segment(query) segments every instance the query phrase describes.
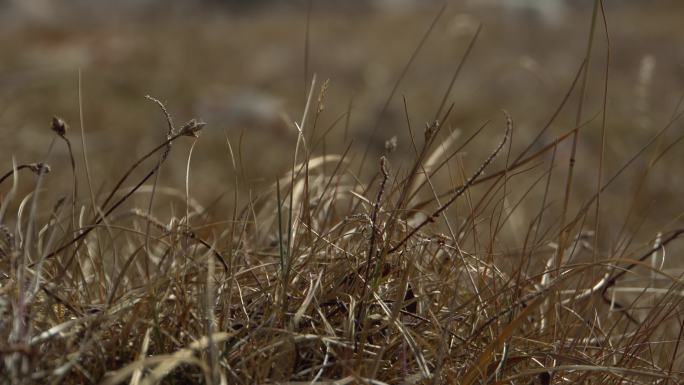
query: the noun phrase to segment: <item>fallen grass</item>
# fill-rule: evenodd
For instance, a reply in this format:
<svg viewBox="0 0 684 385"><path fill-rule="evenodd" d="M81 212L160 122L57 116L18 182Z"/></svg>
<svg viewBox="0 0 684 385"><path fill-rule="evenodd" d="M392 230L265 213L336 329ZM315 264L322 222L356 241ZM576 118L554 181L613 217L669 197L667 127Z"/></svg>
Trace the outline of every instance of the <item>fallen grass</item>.
<svg viewBox="0 0 684 385"><path fill-rule="evenodd" d="M684 329L681 310L684 287L681 275L665 267L666 256L684 232L676 213L644 237L629 233L627 223L599 204L603 193L640 162L647 164L639 185L682 137L667 140L671 145L657 146L679 122L679 105L671 120L605 180L599 179L594 194L583 201L571 201L573 161L565 168L558 147L575 140L585 125L578 111L577 125L545 143L537 143L576 91L577 80L587 76L584 63L567 94L534 141L520 153L513 153L514 116L488 124L500 138L491 141L492 153L463 155L470 141L482 135L484 126L461 143L459 131L442 125L453 109L439 106L438 119L427 123L422 133L412 129L408 106L404 104L415 159L408 165L393 161L394 144L388 142L386 155L364 167L373 171L368 181L356 173L351 145L341 154L325 153L324 138L315 136L328 85L312 82L292 154L290 170L267 187L243 197L237 185L247 183L227 134L226 147L235 191L227 221L191 197L194 185L228 183L194 177L192 165L193 149L205 124L194 119L178 128L163 103L151 97L168 125L167 137L134 162L121 177L106 177L109 191L96 191L88 174L89 197L83 198L66 122L53 118L52 129L68 148L73 178L70 196L49 203L42 197L55 185L65 185L48 174L53 142L44 163L13 165L0 179L2 203L0 210L0 293L1 379L8 384L47 383L155 384L160 383L417 384L682 383L684 359L679 347ZM189 141L184 188L160 185L159 174L179 141ZM34 178L30 194L18 196L18 185ZM598 230L600 225L621 228L616 239ZM165 197L171 209L163 210L152 203ZM654 154L649 162L642 159L647 151Z"/></svg>

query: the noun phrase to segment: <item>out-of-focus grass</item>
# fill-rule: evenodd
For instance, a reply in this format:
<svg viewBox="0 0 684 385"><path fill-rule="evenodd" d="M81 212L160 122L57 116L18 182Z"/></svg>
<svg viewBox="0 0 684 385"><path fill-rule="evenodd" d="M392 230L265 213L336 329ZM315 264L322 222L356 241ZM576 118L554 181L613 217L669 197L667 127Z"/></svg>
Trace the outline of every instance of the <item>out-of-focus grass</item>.
<svg viewBox="0 0 684 385"><path fill-rule="evenodd" d="M147 93L168 101L170 109L180 116L204 114L214 139L203 150L206 173L219 178L225 161L221 130L226 129L233 140L244 130L245 153L253 153L264 143L273 143L269 156L245 165L269 180L282 171L277 159L290 152L294 130L278 118L275 108L267 109L265 119L225 120L217 110L230 110L243 95L264 103L280 102L283 114L296 115L304 103L304 50L305 10L288 9L275 12L238 14L216 11L204 13L199 10L153 14L134 18L119 14L92 19L86 16L6 26L0 35L2 100L0 127L4 133L1 161L8 162L12 153L31 159L41 153L49 139L43 128L46 115L59 114L72 124L78 122L77 69L82 70L86 130L93 150L104 152L130 146L132 139L143 148L162 134L162 121L152 125L154 110L140 100ZM478 22L483 23L483 32L452 94L457 107L448 124L470 131L504 107L517 117L519 144L547 119L569 85L584 53L591 7L571 8L562 25L552 26L534 18L516 17L493 8L453 4L447 11L398 90L379 132L371 134L379 109L436 10L429 6L410 13L387 14L345 9L314 8L311 25L309 74L331 79L325 122L329 123L346 111L349 102L353 99L350 133L360 147L370 139L377 153L386 139L398 134L400 149L409 149L400 96L405 95L413 118L418 122L429 120ZM674 2L650 7L608 5L612 61L610 76L609 134L616 137L608 154L622 155L670 117L681 91L683 55L678 37L684 32L676 17L682 6ZM603 54L596 54L593 62L589 101L600 98ZM588 145L581 148L588 167L595 161L598 118L586 128ZM648 56L655 63L644 92L639 91L640 68ZM597 116L599 103L592 103L586 118ZM597 52L603 52L604 38L596 37Z"/></svg>
<svg viewBox="0 0 684 385"><path fill-rule="evenodd" d="M0 74L0 129L3 133L0 161L7 165L13 155L22 163L42 160L51 135L44 129L47 117L57 113L74 127L79 127L77 71L82 70L85 126L94 176L124 171L119 151L139 155L164 135L164 124L142 97L148 93L165 101L178 120L196 116L207 121L206 139L198 144L195 175L213 184L193 186L193 195L209 202L232 194L224 132L234 145L239 166L249 183L242 184L243 192L260 189L284 171L297 135L292 123L303 109L305 84L304 63L305 9L292 8L270 12L266 10L238 14L217 10L158 10L135 18L113 12L112 17L63 14L64 19L6 25L0 39L3 58ZM361 155L368 144L374 157L382 151L385 141L397 135L399 150L392 157L403 163L411 152L401 98L405 96L413 125L419 126L432 119L449 81L479 22L484 28L448 99L456 104L446 126L469 134L506 108L517 121L512 148L520 150L547 121L571 83L584 55L591 11L589 6L570 8L561 25L551 25L525 14L510 14L494 8L454 3L448 8L401 83L378 127L379 113L402 70L438 9L424 6L409 13L381 13L350 9L314 7L311 19L308 74L331 79L319 134L337 120L337 128L327 135L325 151L340 153L352 139ZM611 50L605 167L610 172L671 118L682 92L684 54L681 49L682 24L675 18L682 4L671 2L647 7L636 4L608 5ZM598 32L591 67L582 134L578 150L575 194L584 198L593 193L600 150L601 105L606 39ZM683 162L681 152L672 152L651 176L640 200L657 216L679 198L684 181L673 165ZM607 202L621 209L630 205L622 192L636 188L627 177L616 182ZM549 139L575 125L574 108L565 111L542 139ZM183 159L170 159L171 168L161 176L170 185L183 186ZM472 145L464 160L468 166L473 154L488 149L493 132L488 128ZM570 145L559 146L559 159L567 159ZM56 162L67 164L66 154L58 147ZM216 207L229 210L230 203L221 198ZM342 116L352 102L350 119ZM95 178L96 190L105 181ZM59 176L68 168L55 168ZM673 138L665 135L663 145Z"/></svg>

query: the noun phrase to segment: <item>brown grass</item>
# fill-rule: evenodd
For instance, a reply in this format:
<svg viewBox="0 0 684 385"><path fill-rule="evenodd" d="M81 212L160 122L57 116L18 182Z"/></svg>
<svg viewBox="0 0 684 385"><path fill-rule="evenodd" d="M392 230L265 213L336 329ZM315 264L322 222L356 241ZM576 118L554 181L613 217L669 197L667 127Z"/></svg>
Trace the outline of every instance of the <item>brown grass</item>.
<svg viewBox="0 0 684 385"><path fill-rule="evenodd" d="M336 83L311 81L301 118L291 123L296 135L275 142L284 172L272 181L254 183L245 168L259 156L244 155L243 144L224 131L223 156L227 160L226 180L211 178L192 164L204 154L199 150L205 123L195 118L178 128L166 103L150 96L148 101L160 109L166 135L135 158L130 148L121 148L118 162L124 170L120 174L92 172L90 165L100 154L86 151L87 132L73 133L63 119L53 118L53 135L44 163L10 164L0 178L0 373L1 383L258 384L438 384L683 383L684 375L681 263L672 261L682 248L678 241L684 233L680 207L669 200L650 203L644 196L661 169L672 172L667 164L681 139L681 105L628 156L604 153L611 146L610 121L603 118L598 165L574 167L588 129L596 120L586 111L608 112L610 65L598 73L591 63L607 52L588 44L584 58L548 118L534 134L518 135L515 113L498 117L467 134L450 123L458 105L448 103L462 67L457 64L432 109L438 112L421 133L414 128L408 98L402 104L409 143L403 149L389 141L384 153L351 144L344 125L324 125L327 101ZM601 2L596 2L592 41L606 41L608 29ZM219 192L221 183L233 185L221 206L192 197L196 190ZM62 163L53 156L63 142L69 156L68 179L54 177ZM80 134L84 158L77 161L70 141ZM601 78L599 98L588 98L592 78ZM395 86L376 112L396 103ZM183 180L182 186L165 183L164 172ZM565 113L577 117L573 125L561 118ZM85 106L79 102L82 129Z"/></svg>

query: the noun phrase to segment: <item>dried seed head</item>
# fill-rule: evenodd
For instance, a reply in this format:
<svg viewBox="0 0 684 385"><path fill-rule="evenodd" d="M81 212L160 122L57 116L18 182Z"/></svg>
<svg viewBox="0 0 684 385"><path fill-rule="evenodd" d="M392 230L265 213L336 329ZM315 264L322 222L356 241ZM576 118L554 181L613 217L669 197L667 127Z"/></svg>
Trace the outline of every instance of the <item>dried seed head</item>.
<svg viewBox="0 0 684 385"><path fill-rule="evenodd" d="M49 165L45 163L41 162L37 162L39 163L34 163L27 165L28 168L37 175L46 174L50 173L51 169Z"/></svg>
<svg viewBox="0 0 684 385"><path fill-rule="evenodd" d="M425 140L428 141L434 136L438 129L439 129L440 125L439 121L436 120L431 123L426 123L425 136Z"/></svg>
<svg viewBox="0 0 684 385"><path fill-rule="evenodd" d="M179 130L179 134L183 136L191 136L197 138L198 136L198 132L207 124L202 121L197 121L196 119L192 119L184 124L182 128Z"/></svg>
<svg viewBox="0 0 684 385"><path fill-rule="evenodd" d="M387 154L390 154L396 150L398 142L397 137L396 135L389 139L390 140L385 141L385 149Z"/></svg>
<svg viewBox="0 0 684 385"><path fill-rule="evenodd" d="M382 173L385 179L389 178L388 163L387 158L384 156L383 155L380 159L380 170Z"/></svg>
<svg viewBox="0 0 684 385"><path fill-rule="evenodd" d="M321 113L325 108L323 102L325 98L328 88L330 81L328 78L323 84L321 88L321 90L318 97L317 105L318 105L317 109L317 113Z"/></svg>
<svg viewBox="0 0 684 385"><path fill-rule="evenodd" d="M68 128L68 126L64 121L64 120L56 116L53 116L52 121L51 129L58 135L62 137L64 137Z"/></svg>

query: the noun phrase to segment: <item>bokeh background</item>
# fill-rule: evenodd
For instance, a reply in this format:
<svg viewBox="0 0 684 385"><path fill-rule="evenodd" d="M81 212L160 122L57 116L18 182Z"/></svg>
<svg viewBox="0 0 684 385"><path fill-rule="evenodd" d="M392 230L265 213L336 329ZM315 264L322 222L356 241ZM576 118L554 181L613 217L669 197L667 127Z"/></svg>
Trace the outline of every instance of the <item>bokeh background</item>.
<svg viewBox="0 0 684 385"><path fill-rule="evenodd" d="M360 173L372 174L386 141L396 135L398 146L390 159L395 170L406 169L413 159L402 99L406 102L414 131L432 120L452 76L479 24L483 29L448 98L456 104L447 122L441 122L449 130L461 130L464 139L487 121L492 121L461 156L467 169L474 170L500 139L504 121L500 109L508 110L515 121L513 153L525 147L554 112L572 82L586 51L593 2L584 0L506 1L451 1L398 87L384 114L380 114L399 76L443 2L422 0L350 1L75 1L21 0L0 2L0 164L9 169L13 156L19 164L42 160L53 137L48 125L53 114L68 121L77 159L81 156L78 89L79 70L81 74L84 124L95 191L106 191L134 160L163 139L167 127L157 107L143 97L148 94L164 101L178 125L196 116L208 123L193 155L192 194L199 202L218 202L216 208L227 208L234 184L227 139L238 153L244 191L260 191L289 169L296 140L294 121L300 121L311 76L317 74L318 86L330 79L322 114L312 138L319 137L334 124L317 153L341 153L352 141L351 160L357 163L367 147L372 163ZM609 0L605 2L610 42L610 58L605 175L610 175L672 118L684 89L684 3L680 1L652 1ZM601 112L608 43L598 22L579 146L573 205L579 205L595 191L600 144ZM684 182L681 170L684 152L675 146L646 180L638 202L644 206L634 227L652 230L677 223ZM607 193L606 210L623 216L653 150L649 150ZM160 184L183 188L189 140L177 145L160 179ZM53 190L66 195L71 187L67 148L58 144L51 157ZM539 143L544 145L574 126L577 101L576 94ZM677 123L662 138L662 149L683 131ZM565 171L569 149L563 144L557 154L558 163ZM558 186L563 188L564 172L559 172Z"/></svg>

